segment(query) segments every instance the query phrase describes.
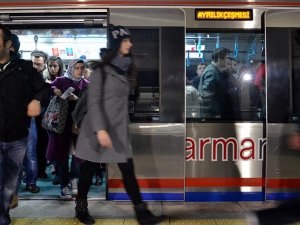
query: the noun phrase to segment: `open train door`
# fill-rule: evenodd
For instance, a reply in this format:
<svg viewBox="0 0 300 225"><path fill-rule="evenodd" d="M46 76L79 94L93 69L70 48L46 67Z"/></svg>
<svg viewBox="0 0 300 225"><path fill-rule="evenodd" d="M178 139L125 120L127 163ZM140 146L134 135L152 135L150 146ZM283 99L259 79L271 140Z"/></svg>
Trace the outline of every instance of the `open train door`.
<svg viewBox="0 0 300 225"><path fill-rule="evenodd" d="M133 50L132 50L138 71L139 94L135 93L130 96L129 107L132 122L130 129L134 154L135 170L144 200L173 201L180 201L184 200L185 124L185 60L184 56L185 24L185 19L183 11L179 9L150 9L146 8L134 9L121 9L111 8L110 13L110 22L115 25L120 25L128 27L132 34ZM121 175L117 165L111 163L108 167L108 200L128 200L123 184Z"/></svg>
<svg viewBox="0 0 300 225"><path fill-rule="evenodd" d="M266 17L266 52L267 100L267 141L268 143L266 163L266 199L270 200L289 199L287 198L299 197L300 180L299 162L300 164L300 151L296 151L289 148L288 139L292 132L299 131L300 105L300 28L299 22L300 18L300 11L292 9L278 10L267 10Z"/></svg>
<svg viewBox="0 0 300 225"><path fill-rule="evenodd" d="M23 59L31 60L31 52L34 50L40 50L45 52L50 56L54 55L61 58L66 69L69 62L74 59L85 57L87 61L99 60L99 52L101 48L106 47L107 41L107 36L108 10L94 8L80 9L73 7L36 7L32 6L30 7L8 9L2 8L0 15L0 22L10 28L12 32L18 35L21 45L19 53ZM60 193L60 185L55 185L51 182L54 177L51 173L49 164L54 162L47 162L45 157L47 145L47 131L44 130L43 137L37 136L38 141L36 151L38 159L38 165L40 173L47 172L38 179L36 184L40 187L39 193L33 193L25 190L26 173L25 172L19 190L19 197L22 199L55 199L59 197ZM105 185L99 186L93 186L88 196L92 198L105 199L106 193ZM40 125L41 118L35 118L35 124L42 129ZM34 144L32 144L30 149L35 150ZM27 170L27 179L31 172ZM34 181L37 175L32 175ZM34 133L33 141L36 137ZM70 153L72 156L73 149ZM30 155L34 155L33 151Z"/></svg>

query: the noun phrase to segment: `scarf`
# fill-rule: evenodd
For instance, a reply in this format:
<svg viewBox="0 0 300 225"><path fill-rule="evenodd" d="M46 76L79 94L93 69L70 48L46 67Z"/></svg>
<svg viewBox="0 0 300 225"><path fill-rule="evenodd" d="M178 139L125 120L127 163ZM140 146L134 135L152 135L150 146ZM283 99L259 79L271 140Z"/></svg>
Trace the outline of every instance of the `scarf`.
<svg viewBox="0 0 300 225"><path fill-rule="evenodd" d="M74 77L73 74L74 69L76 65L79 61L83 61L80 59L76 59L74 60L69 63L67 71L64 73L64 77L65 77L75 82L77 82L81 81L81 80L83 76L79 78Z"/></svg>
<svg viewBox="0 0 300 225"><path fill-rule="evenodd" d="M111 60L110 64L114 66L115 67L116 67L122 71L121 75L122 74L125 74L130 68L132 64L132 58L129 56L125 56L125 57L117 55L114 59Z"/></svg>

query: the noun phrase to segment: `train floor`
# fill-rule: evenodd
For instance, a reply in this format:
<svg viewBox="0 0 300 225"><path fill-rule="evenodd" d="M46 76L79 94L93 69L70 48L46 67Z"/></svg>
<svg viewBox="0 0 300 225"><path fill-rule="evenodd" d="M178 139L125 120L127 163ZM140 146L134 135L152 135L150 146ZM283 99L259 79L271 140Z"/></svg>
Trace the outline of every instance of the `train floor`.
<svg viewBox="0 0 300 225"><path fill-rule="evenodd" d="M215 202L211 203L205 202L198 203L178 202L149 202L149 207L156 215L163 214L168 215L168 220L160 224L163 225L237 225L247 225L246 216L247 212L253 210L274 207L278 202L270 201L265 202ZM74 201L52 200L20 200L18 207L10 211L13 225L74 225L81 224L78 220L74 219L74 209L75 205ZM89 200L89 209L90 213L96 220L96 224L101 225L137 225L134 215L134 211L130 202L95 200Z"/></svg>
<svg viewBox="0 0 300 225"><path fill-rule="evenodd" d="M51 173L51 165L47 166L46 171L47 177L43 179L38 178L36 184L40 189L41 190L37 193L32 193L28 191L26 191L26 184L23 182L21 182L18 193L19 197L24 200L28 200L47 199L47 200L52 199L54 200L59 198L60 192L60 185L58 184L53 184L53 180L55 176L55 175ZM105 199L106 191L106 175L107 174L103 173L103 178L101 184L99 183L101 182L96 182L96 176L94 176L93 181L93 185L91 185L88 198L93 199ZM70 184L70 190L71 188L71 182Z"/></svg>

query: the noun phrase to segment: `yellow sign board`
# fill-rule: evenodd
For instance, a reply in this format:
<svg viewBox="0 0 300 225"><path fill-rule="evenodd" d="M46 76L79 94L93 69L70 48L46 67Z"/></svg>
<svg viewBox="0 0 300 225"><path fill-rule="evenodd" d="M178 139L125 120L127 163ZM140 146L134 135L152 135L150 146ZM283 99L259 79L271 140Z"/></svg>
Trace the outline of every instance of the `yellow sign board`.
<svg viewBox="0 0 300 225"><path fill-rule="evenodd" d="M198 20L229 20L233 21L238 20L253 20L253 13L252 9L226 9L222 10L218 9L195 9L195 19Z"/></svg>

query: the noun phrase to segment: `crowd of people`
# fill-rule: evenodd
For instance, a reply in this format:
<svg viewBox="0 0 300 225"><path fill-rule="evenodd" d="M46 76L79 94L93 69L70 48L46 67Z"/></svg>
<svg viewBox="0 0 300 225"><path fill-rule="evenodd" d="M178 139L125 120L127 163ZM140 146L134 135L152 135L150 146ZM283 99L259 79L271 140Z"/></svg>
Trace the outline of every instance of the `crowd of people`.
<svg viewBox="0 0 300 225"><path fill-rule="evenodd" d="M201 63L197 65L196 74L193 76L187 76L186 82L187 118L215 119L232 120L247 120L264 119L264 106L263 102L264 96L264 74L262 70L265 65L261 62L257 62L250 64L240 62L235 58L230 57L231 50L229 49L222 47L217 49L213 52L211 61L209 64Z"/></svg>
<svg viewBox="0 0 300 225"><path fill-rule="evenodd" d="M46 168L50 163L53 167L51 171L57 173L52 183L61 185L59 196L64 199L76 198L75 214L77 219L84 224L92 224L96 222L88 212L87 196L94 175L100 176L104 163L118 163L123 176L126 191L131 198L139 224L156 224L166 219L166 216L155 216L148 209L147 205L142 199L134 171L131 146L129 142L127 99L131 89L136 85L136 73L131 51L132 44L129 30L121 26L110 26L109 39L109 48L102 52L102 60L94 64L93 68L89 68L85 57L81 57L70 62L66 70L60 57L47 55L44 51L34 50L31 54L31 61L21 59L21 54L18 53L21 43L16 35L12 34L8 28L0 24L0 172L0 225L6 225L11 224L9 213L10 208L16 207L18 200L18 191L22 181L26 184L25 190L37 194L40 190L37 184L37 179L43 179L47 178ZM66 123L62 133L56 133L42 128L43 117L51 100L54 96L61 97L71 86L73 90L67 98L68 106ZM88 88L88 96L87 107L87 111L82 122L75 132L72 114L82 94ZM105 77L105 81L101 80Z"/></svg>

